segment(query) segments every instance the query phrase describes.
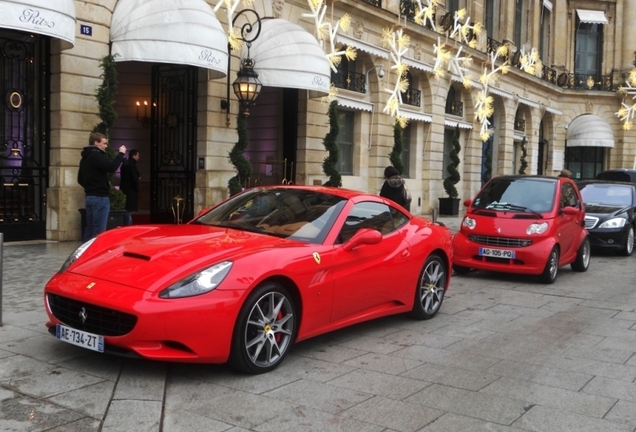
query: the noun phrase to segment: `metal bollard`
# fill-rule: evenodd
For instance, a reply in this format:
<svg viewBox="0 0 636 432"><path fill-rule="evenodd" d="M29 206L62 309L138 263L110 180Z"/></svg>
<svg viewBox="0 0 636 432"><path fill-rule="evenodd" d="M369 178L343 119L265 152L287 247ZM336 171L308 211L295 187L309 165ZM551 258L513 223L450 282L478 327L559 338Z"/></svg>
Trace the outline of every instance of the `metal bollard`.
<svg viewBox="0 0 636 432"><path fill-rule="evenodd" d="M0 233L0 326L4 325L3 324L2 317L2 299L3 277L3 233Z"/></svg>
<svg viewBox="0 0 636 432"><path fill-rule="evenodd" d="M431 210L433 211L432 216L432 220L433 222L437 222L438 213L438 209L434 208Z"/></svg>

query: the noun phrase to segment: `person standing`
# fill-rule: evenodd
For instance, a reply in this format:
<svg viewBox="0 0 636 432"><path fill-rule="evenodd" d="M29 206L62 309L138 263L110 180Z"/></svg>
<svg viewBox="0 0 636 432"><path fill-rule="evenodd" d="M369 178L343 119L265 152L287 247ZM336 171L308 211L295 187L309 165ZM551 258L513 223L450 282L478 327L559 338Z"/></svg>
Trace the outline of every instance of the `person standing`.
<svg viewBox="0 0 636 432"><path fill-rule="evenodd" d="M85 194L86 225L83 235L84 243L106 230L110 206L110 185L108 173L114 173L123 161L126 150L125 146L120 146L119 152L113 160L109 160L105 153L108 141L102 133L92 132L89 138L89 145L82 149L77 181L84 188Z"/></svg>
<svg viewBox="0 0 636 432"><path fill-rule="evenodd" d="M392 166L385 167L384 174L385 179L380 192L380 196L391 200L400 205L408 211L410 211L411 197L410 193L407 188L404 179L400 177L398 170Z"/></svg>
<svg viewBox="0 0 636 432"><path fill-rule="evenodd" d="M121 176L120 189L126 196L126 203L125 207L126 213L126 225L132 225L132 212L138 211L138 201L140 176L137 164L139 157L139 152L135 149L131 149L129 152L129 156L128 160L125 160L121 169Z"/></svg>

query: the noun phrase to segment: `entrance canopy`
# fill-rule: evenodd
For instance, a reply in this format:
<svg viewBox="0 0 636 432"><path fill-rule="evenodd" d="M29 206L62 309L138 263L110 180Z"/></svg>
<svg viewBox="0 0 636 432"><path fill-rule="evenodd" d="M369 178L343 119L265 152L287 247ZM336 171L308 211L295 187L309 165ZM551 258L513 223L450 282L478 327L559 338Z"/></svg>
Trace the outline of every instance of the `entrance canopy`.
<svg viewBox="0 0 636 432"><path fill-rule="evenodd" d="M114 10L110 32L112 51L116 61L135 61L165 63L188 65L210 69L210 79L226 77L228 64L227 37L212 8L203 0L119 0Z"/></svg>
<svg viewBox="0 0 636 432"><path fill-rule="evenodd" d="M592 114L583 114L576 118L569 124L566 135L566 143L567 147L605 147L614 148L614 135L612 129L604 119Z"/></svg>
<svg viewBox="0 0 636 432"><path fill-rule="evenodd" d="M255 60L254 70L259 74L258 78L263 86L312 90L325 94L329 93L331 78L330 66L325 53L318 43L314 36L301 27L283 19L263 19L260 35L252 44L249 52L250 58ZM246 48L244 48L243 59L247 56Z"/></svg>
<svg viewBox="0 0 636 432"><path fill-rule="evenodd" d="M39 34L63 40L62 49L73 47L75 42L75 34L76 20L74 0L2 0L0 4L0 27L5 28Z"/></svg>

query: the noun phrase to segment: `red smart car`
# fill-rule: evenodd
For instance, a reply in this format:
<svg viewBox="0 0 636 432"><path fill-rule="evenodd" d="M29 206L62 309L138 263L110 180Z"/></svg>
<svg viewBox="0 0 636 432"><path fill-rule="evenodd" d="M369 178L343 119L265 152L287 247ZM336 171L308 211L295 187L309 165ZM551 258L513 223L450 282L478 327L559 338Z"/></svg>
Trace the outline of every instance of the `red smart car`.
<svg viewBox="0 0 636 432"><path fill-rule="evenodd" d="M570 264L574 271L585 272L590 264L590 242L584 225L585 210L577 185L569 178L520 175L508 175L492 178L482 189L473 200L468 200L464 203L468 208L459 232L455 235L453 243L455 272L461 274L473 269L520 274L538 275L541 282L551 284L556 280L558 268Z"/></svg>
<svg viewBox="0 0 636 432"><path fill-rule="evenodd" d="M60 340L94 351L176 362L229 363L249 373L266 373L279 365L294 342L371 319L405 312L417 319L430 319L438 313L449 285L452 256L452 237L450 229L410 214L400 206L379 196L338 188L290 186L253 188L233 197L184 225L139 225L107 231L77 249L46 286L44 295L50 333Z"/></svg>

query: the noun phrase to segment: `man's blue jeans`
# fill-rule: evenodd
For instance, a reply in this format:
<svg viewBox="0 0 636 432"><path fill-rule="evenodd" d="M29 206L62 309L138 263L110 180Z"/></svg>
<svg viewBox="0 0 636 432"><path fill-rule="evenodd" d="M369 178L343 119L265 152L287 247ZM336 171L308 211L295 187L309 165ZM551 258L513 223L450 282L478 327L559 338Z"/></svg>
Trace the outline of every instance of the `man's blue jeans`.
<svg viewBox="0 0 636 432"><path fill-rule="evenodd" d="M83 241L86 242L106 230L110 208L110 201L109 197L85 196L86 224L85 230L83 236Z"/></svg>

